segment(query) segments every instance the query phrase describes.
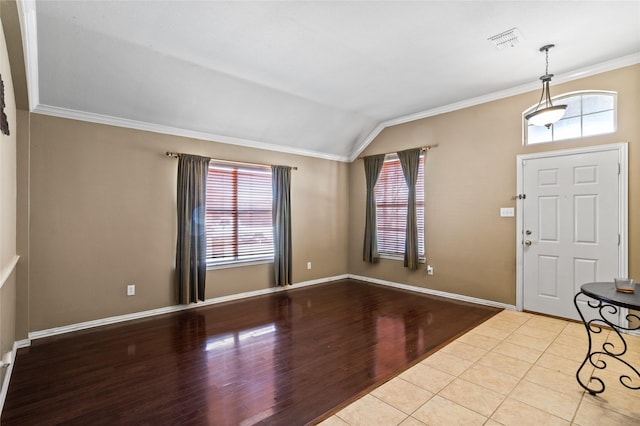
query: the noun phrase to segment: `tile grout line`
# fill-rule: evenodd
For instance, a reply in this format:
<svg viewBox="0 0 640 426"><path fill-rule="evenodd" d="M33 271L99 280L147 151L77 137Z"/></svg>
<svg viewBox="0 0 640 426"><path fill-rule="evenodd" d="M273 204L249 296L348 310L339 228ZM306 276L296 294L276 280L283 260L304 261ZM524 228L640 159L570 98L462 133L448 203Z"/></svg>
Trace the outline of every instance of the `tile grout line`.
<svg viewBox="0 0 640 426"><path fill-rule="evenodd" d="M511 396L513 392L522 381L527 379L524 378L530 370L536 365L536 363L558 337L564 330L568 324L563 327L561 331L559 331L552 341L547 346L536 359L534 362L530 363L528 361L522 360L512 357L508 355L502 354L499 352L494 352L496 353L517 360L526 362L532 364L523 375L522 377L512 376L507 373L503 373L519 379L517 383L511 390L508 394L504 395L500 394L505 397L496 407L489 416L486 416L485 424L490 420L500 423L496 420L492 418L495 414L500 408L507 399ZM495 338L503 343L508 337L512 335L526 324L535 317L529 317L529 318L508 334L501 339ZM554 414L533 406L525 402L520 401L517 399L515 399L519 402L529 406L534 409L542 411L552 416L562 420L566 420ZM459 374L463 373L475 365L479 363L479 361L482 357L477 360ZM499 344L499 343L494 346L491 349L487 350L487 354L494 351L494 350ZM580 404L579 402L573 415L572 420L576 415ZM478 412L467 407L464 407L470 410L485 417L482 413L478 413ZM492 390L485 386L479 385L479 386L484 388L488 390ZM584 395L584 391L580 399L581 402ZM514 343L514 345L519 346L525 347L521 345L518 345ZM531 336L524 334L526 336L533 337L535 336ZM440 396L443 398L449 400L443 396ZM451 354L451 355L455 357L455 354ZM468 332L473 332L473 329ZM460 378L459 375L455 378ZM486 326L491 327L490 324ZM487 337L493 337L491 336L484 336ZM460 404L455 403L459 406ZM495 326L491 328L496 328ZM480 334L479 332L475 334ZM441 393L439 391L437 394ZM487 323L483 323L482 325ZM454 403L454 401L450 401ZM460 379L463 380L465 379Z"/></svg>
<svg viewBox="0 0 640 426"><path fill-rule="evenodd" d="M557 339L560 335L566 328L569 324L565 324L565 325L562 329L546 347L531 365L525 374L520 378L518 382L505 397L503 401L498 405L489 418L499 423L501 423L496 420L492 419L492 417L499 409L508 398L512 395L514 390L520 385L527 375L536 364L539 360L547 351L550 347ZM566 420L554 414L531 405L527 403L514 398L515 400L532 408L536 410L542 411L554 417L562 420ZM572 419L569 423L572 424L577 412L583 397L584 397L584 391L577 406L573 414ZM531 320L533 318L530 318L515 330L509 336L515 333L519 329ZM527 382L534 383L529 381Z"/></svg>
<svg viewBox="0 0 640 426"><path fill-rule="evenodd" d="M582 388L580 399L571 419L570 422L571 425L576 425L575 420L581 407L583 403L586 399L587 391ZM569 326L571 323L570 321L563 329L555 338L552 343L556 343L560 337L560 336ZM607 331L607 335L603 335L605 343L609 340L609 335L610 331ZM593 375L595 368L592 364L591 367L591 375ZM586 325L582 324L585 328L584 333L590 333L586 329ZM585 354L585 359L590 354ZM576 381L577 379L577 370L576 372ZM621 412L617 414L622 414Z"/></svg>
<svg viewBox="0 0 640 426"><path fill-rule="evenodd" d="M492 420L498 423L501 423L491 418L502 405L504 402L511 394L517 385L521 382L522 378L518 378L518 382L513 388L507 395L500 395L505 397L504 398L496 407L491 413L491 414L487 416L472 409L461 405L454 401L452 401L445 397L439 395L441 391L447 387L448 385L445 386L437 392L434 396L437 395L444 399L445 399L457 405L459 405L469 410L486 418L485 422L482 424L486 424L489 420ZM471 368L476 365L478 365L482 366L479 362L482 358L493 351L499 344L499 343L495 345L490 349L486 349L486 353L475 361L468 367L455 377L455 378L459 378L460 380L467 381L464 379L460 378L460 375ZM507 338L513 334L517 330L527 323L531 318L528 318L526 321L521 324L516 328L501 339L491 336L487 336L480 333L475 333L486 337L490 337L500 341L500 343L504 342L506 338ZM497 393L499 393L485 386L479 385L477 386L479 386L493 392ZM453 355L453 353L449 355L451 355L457 358L462 359L464 358L457 357L454 353ZM472 333L475 329L475 328L464 334ZM484 323L479 325L478 327L479 327L486 324L486 322ZM508 356L508 355L500 354L499 352L495 352L497 353L504 356ZM468 345L478 348L479 347L469 344ZM505 373L503 373L509 375L512 377L516 377L509 374ZM510 358L516 359L517 358L510 357L509 355L509 359ZM491 327L491 325L486 325L487 327ZM459 340L459 338L455 340L454 341L454 342ZM531 367L527 370L527 372L529 371ZM481 349L485 349L486 348L479 348ZM493 327L491 328L495 328L497 327ZM463 343L465 342L460 342ZM473 382L468 382L471 383Z"/></svg>
<svg viewBox="0 0 640 426"><path fill-rule="evenodd" d="M429 390L422 387L406 380L398 376L408 370L404 370L388 381L390 381L397 378L420 388L432 394L431 397L419 406L409 414L392 405L387 403L381 399L372 394L373 390L367 394L372 396L381 402L407 415L406 416L401 423L408 419L408 418L412 418L418 421L420 421L412 416L422 407L430 401L436 396L439 396L444 399L462 407L474 412L475 413L487 418L487 422L491 417L487 417L480 413L467 407L461 405L444 397L439 395L442 390L448 386L448 384L444 386L438 392L434 393ZM441 353L443 348L454 342L458 341L460 337L461 337L471 332L476 328L487 323L485 321L467 332L453 341L444 346L437 351L431 354L415 365L421 364L430 357L438 353ZM454 377L452 381L459 377L463 373L476 364L478 360L474 361L465 369L459 374L454 376L454 375L448 372L442 370L435 367L424 365L428 367L433 368L439 371L450 375ZM450 354L445 352L447 354L464 361L470 361L459 357L454 354ZM491 391L493 391L484 386L478 385L479 386ZM502 339L503 340L514 332L510 332L507 336ZM486 351L488 353L493 349L490 349ZM498 341L500 339L494 338ZM470 346L477 347L472 345L468 345ZM341 420L345 421L338 416ZM484 336L487 337L492 337L490 336ZM527 319L525 323L529 320ZM464 343L463 341L459 343ZM480 349L485 349L483 348L478 348ZM460 380L467 381L462 379Z"/></svg>
<svg viewBox="0 0 640 426"><path fill-rule="evenodd" d="M504 395L504 399L500 402L492 412L490 416L487 417L485 424L490 420L492 420L498 423L503 424L492 418L496 413L502 406L506 400L510 397L513 392L522 381L526 375L536 363L534 361L531 365L523 375L522 377L518 378L518 381L515 386L511 389L507 395ZM529 318L514 330L502 339L501 343L502 342L521 328L533 318L529 316ZM496 344L489 352L492 352L497 346ZM536 358L536 362L540 357L546 350ZM528 406L529 404L524 403Z"/></svg>

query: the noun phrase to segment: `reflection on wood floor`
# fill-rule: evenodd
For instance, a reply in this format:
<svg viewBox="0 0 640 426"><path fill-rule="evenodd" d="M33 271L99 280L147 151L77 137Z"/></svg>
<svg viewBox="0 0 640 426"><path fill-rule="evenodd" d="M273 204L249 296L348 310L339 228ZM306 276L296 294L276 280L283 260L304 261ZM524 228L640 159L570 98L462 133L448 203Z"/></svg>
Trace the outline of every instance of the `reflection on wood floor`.
<svg viewBox="0 0 640 426"><path fill-rule="evenodd" d="M3 425L88 424L172 424L249 425L254 423L297 425L321 419L381 382L386 380L499 311L495 308L484 307L351 280L340 281L280 292L240 301L210 306L34 341L31 347L19 349L1 421Z"/></svg>

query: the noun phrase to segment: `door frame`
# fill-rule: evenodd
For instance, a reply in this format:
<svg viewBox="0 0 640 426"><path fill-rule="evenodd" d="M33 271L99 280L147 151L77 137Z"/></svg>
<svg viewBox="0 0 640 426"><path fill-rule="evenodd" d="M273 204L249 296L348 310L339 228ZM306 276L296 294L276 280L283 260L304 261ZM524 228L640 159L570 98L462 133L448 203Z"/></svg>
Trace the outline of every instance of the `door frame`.
<svg viewBox="0 0 640 426"><path fill-rule="evenodd" d="M620 170L618 177L619 189L619 230L620 238L618 272L621 276L626 277L628 273L628 142L610 144L542 152L530 154L516 155L517 183L517 194L524 194L523 169L523 161L534 159L546 158L606 151L617 151ZM522 312L524 301L524 269L523 265L524 259L524 250L523 239L524 235L523 222L523 200L516 198L517 209L516 222L516 309Z"/></svg>

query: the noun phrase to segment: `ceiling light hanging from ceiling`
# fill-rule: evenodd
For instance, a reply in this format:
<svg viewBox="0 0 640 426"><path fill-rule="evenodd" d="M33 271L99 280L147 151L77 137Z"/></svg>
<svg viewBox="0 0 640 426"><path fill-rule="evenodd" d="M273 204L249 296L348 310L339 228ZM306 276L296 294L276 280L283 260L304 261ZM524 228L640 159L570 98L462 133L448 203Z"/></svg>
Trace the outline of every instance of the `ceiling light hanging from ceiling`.
<svg viewBox="0 0 640 426"><path fill-rule="evenodd" d="M540 100L536 108L533 112L526 115L525 118L530 124L537 126L544 126L548 128L564 116L567 105L558 105L554 106L552 103L549 88L549 84L554 74L549 74L548 69L548 53L549 49L553 48L555 44L549 44L540 48L540 52L545 52L546 63L545 74L539 78L542 82L542 92Z"/></svg>

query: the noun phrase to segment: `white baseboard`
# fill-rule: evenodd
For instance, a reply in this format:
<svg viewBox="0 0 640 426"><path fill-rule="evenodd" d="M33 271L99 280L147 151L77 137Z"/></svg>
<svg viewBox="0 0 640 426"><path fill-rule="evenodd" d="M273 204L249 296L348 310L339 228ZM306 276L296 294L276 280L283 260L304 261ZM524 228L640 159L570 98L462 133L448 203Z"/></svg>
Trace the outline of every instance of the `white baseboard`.
<svg viewBox="0 0 640 426"><path fill-rule="evenodd" d="M516 310L516 306L499 302L451 293L420 287L383 280L379 279L356 275L348 274L349 278L372 283L384 285L405 290L417 292L425 294L443 297L455 300L478 304L488 306L496 307L509 310Z"/></svg>
<svg viewBox="0 0 640 426"><path fill-rule="evenodd" d="M188 305L177 305L160 308L128 314L110 317L42 330L30 332L29 339L33 340L86 329L154 316L169 313L232 301L289 290L348 278L347 274L336 276L296 283L290 286L280 287L275 287L214 298L208 299L203 302L196 303L192 303Z"/></svg>
<svg viewBox="0 0 640 426"><path fill-rule="evenodd" d="M202 302L185 305L176 305L128 314L110 317L42 330L30 332L25 345L29 345L31 340L107 325L169 313L232 301L309 286L350 278L366 282L374 283L411 291L443 297L451 299L511 310L516 310L515 306L493 301L419 287L351 274L343 274L341 275L306 281L283 287L275 287L209 299Z"/></svg>
<svg viewBox="0 0 640 426"><path fill-rule="evenodd" d="M2 386L0 392L0 414L2 412L6 398L11 377L14 364L16 359L17 349L30 346L30 341L26 340L22 340L14 342L10 357L9 363L0 368L6 368L7 370L4 376Z"/></svg>
<svg viewBox="0 0 640 426"><path fill-rule="evenodd" d="M0 393L0 413L1 413L7 393L11 375L16 355L17 349L30 346L32 340L71 332L86 329L169 313L180 311L268 294L350 278L366 282L388 286L400 289L462 301L511 310L516 310L516 306L498 302L482 299L420 287L351 274L340 275L297 283L291 286L270 288L208 299L203 302L186 305L177 305L117 316L52 328L28 333L30 338L14 342L11 354L11 361L7 368Z"/></svg>
<svg viewBox="0 0 640 426"><path fill-rule="evenodd" d="M24 339L15 342L16 348L18 349L31 346L31 340L29 339Z"/></svg>

